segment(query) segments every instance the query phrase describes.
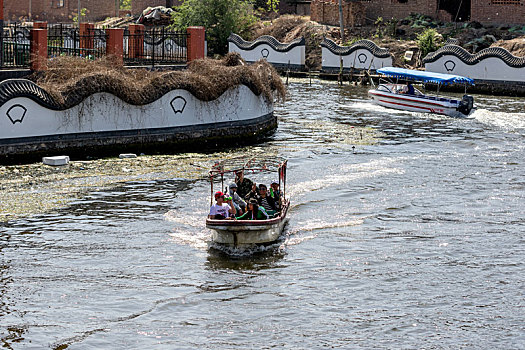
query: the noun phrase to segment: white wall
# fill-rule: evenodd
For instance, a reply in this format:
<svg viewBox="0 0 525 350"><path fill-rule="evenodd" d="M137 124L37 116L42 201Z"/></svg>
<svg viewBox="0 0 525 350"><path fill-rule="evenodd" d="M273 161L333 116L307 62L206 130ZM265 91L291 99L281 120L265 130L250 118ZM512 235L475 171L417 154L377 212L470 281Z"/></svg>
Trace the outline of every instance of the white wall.
<svg viewBox="0 0 525 350"><path fill-rule="evenodd" d="M229 42L229 52L238 52L245 61L250 62L255 62L264 57L268 62L272 64L300 66L305 66L305 46L303 45L294 47L290 50L286 52L281 52L274 50L269 44L261 44L250 50L244 50L240 48L233 42Z"/></svg>
<svg viewBox="0 0 525 350"><path fill-rule="evenodd" d="M514 68L509 66L500 59L496 57L492 57L486 58L474 65L469 65L465 63L457 57L453 55L446 55L433 62L425 64L425 71L434 72L459 75L468 77L472 79L479 80L510 81L525 82L525 67L521 68Z"/></svg>
<svg viewBox="0 0 525 350"><path fill-rule="evenodd" d="M379 58L375 56L369 51L365 49L358 49L348 55L341 56L343 60L343 68L348 69L352 67L356 69L369 69L376 70L384 67L388 67L392 66L392 57L384 58ZM328 48L322 47L322 66L323 70L331 69L331 70L340 68L340 56L331 52Z"/></svg>
<svg viewBox="0 0 525 350"><path fill-rule="evenodd" d="M40 136L87 132L98 132L186 126L232 121L250 120L273 112L273 103L262 96L256 96L247 86L241 85L227 91L217 99L209 102L204 102L196 98L186 90L173 90L154 102L143 106L129 105L111 94L105 93L98 93L90 96L80 104L64 111L55 111L44 108L29 98L13 98L0 107L0 144L2 139L22 137Z"/></svg>

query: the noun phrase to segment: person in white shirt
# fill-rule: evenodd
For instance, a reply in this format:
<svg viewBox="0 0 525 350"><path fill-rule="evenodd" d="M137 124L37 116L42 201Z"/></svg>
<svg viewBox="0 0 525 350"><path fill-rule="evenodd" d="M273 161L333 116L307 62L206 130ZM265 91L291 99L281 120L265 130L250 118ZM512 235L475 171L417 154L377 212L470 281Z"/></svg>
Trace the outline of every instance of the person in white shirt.
<svg viewBox="0 0 525 350"><path fill-rule="evenodd" d="M209 216L207 216L211 219L227 219L235 216L236 210L232 202L232 198L228 197L227 203L224 203L225 195L221 191L215 192L215 199L217 203L211 206Z"/></svg>

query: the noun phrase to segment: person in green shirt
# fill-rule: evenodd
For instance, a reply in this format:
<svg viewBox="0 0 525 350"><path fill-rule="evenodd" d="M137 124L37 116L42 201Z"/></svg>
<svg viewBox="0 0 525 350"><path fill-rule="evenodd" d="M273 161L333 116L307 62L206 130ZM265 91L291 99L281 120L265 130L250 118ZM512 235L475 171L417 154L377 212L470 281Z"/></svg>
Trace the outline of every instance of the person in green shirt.
<svg viewBox="0 0 525 350"><path fill-rule="evenodd" d="M247 212L242 215L238 217L235 218L238 220L265 220L269 219L269 215L268 215L263 207L258 205L257 199L253 198L249 200L248 204L248 208Z"/></svg>

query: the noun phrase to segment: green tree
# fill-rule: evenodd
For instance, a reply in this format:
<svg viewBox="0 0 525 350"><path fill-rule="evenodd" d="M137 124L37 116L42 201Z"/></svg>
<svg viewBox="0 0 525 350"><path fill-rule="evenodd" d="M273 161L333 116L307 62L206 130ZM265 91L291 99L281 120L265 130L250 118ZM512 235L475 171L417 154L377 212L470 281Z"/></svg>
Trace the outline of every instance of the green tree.
<svg viewBox="0 0 525 350"><path fill-rule="evenodd" d="M175 8L172 18L173 21L172 28L184 30L189 26L205 26L207 34L208 48L211 54L226 54L228 49L227 40L228 36L233 32L244 37L249 33L249 29L256 21L251 2L243 0L184 0L183 4Z"/></svg>
<svg viewBox="0 0 525 350"><path fill-rule="evenodd" d="M429 53L435 51L440 48L443 44L443 37L434 29L430 28L417 35L417 42L420 52L420 57L423 58Z"/></svg>

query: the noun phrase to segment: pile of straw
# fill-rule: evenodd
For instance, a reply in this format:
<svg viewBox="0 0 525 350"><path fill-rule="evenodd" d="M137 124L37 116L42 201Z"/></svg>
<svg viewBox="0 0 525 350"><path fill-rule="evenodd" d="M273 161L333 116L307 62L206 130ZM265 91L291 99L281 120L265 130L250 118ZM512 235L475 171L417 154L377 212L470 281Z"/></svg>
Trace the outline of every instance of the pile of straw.
<svg viewBox="0 0 525 350"><path fill-rule="evenodd" d="M238 54L229 54L221 60L203 59L191 62L186 70L178 71L152 71L144 69L128 69L113 64L109 61L102 59L93 61L72 57L62 57L49 61L47 71L36 73L29 78L45 90L60 104L66 108L76 105L92 94L102 92L111 93L126 102L133 105L143 105L153 102L172 90L177 89L185 89L202 101L209 101L217 99L227 90L242 84L246 85L257 95L263 94L267 99L271 100L276 97L284 101L286 90L279 75L273 67L265 61L259 61L248 66Z"/></svg>

